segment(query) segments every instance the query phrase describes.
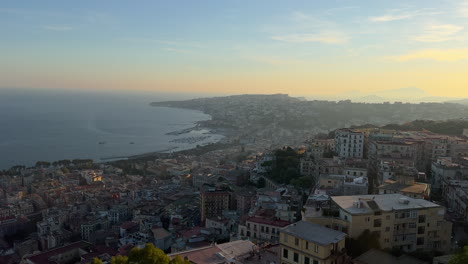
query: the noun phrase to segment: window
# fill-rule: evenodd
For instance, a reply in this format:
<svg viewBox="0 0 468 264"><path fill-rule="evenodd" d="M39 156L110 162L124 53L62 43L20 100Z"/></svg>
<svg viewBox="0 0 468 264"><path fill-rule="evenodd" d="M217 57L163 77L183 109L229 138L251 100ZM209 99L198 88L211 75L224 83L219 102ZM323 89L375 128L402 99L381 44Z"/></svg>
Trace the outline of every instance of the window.
<svg viewBox="0 0 468 264"><path fill-rule="evenodd" d="M305 243L305 249L308 250L309 248L309 244L307 240Z"/></svg>
<svg viewBox="0 0 468 264"><path fill-rule="evenodd" d="M314 247L314 252L317 253L319 252L319 248L317 244L315 244Z"/></svg>
<svg viewBox="0 0 468 264"><path fill-rule="evenodd" d="M425 232L425 227L424 226L420 226L419 228L418 226L418 230L417 233L420 234L424 234Z"/></svg>
<svg viewBox="0 0 468 264"><path fill-rule="evenodd" d="M424 237L420 237L418 238L417 239L417 245L424 245Z"/></svg>
<svg viewBox="0 0 468 264"><path fill-rule="evenodd" d="M309 257L305 257L304 260L304 264L310 264L310 258Z"/></svg>
<svg viewBox="0 0 468 264"><path fill-rule="evenodd" d="M299 262L299 257L298 253L294 253L293 258L294 262Z"/></svg>
<svg viewBox="0 0 468 264"><path fill-rule="evenodd" d="M381 219L374 219L374 223L373 226L376 227L381 227L382 223Z"/></svg>
<svg viewBox="0 0 468 264"><path fill-rule="evenodd" d="M385 230L385 232L389 232L390 231L390 227L386 227Z"/></svg>
<svg viewBox="0 0 468 264"><path fill-rule="evenodd" d="M419 223L425 223L426 219L426 216L424 215L419 215L418 222Z"/></svg>
<svg viewBox="0 0 468 264"><path fill-rule="evenodd" d="M283 258L288 258L288 250L287 249L283 249Z"/></svg>
<svg viewBox="0 0 468 264"><path fill-rule="evenodd" d="M298 246L299 244L299 239L297 238L295 238L295 246Z"/></svg>
<svg viewBox="0 0 468 264"><path fill-rule="evenodd" d="M316 260L313 260L313 264L318 264L320 263Z"/></svg>

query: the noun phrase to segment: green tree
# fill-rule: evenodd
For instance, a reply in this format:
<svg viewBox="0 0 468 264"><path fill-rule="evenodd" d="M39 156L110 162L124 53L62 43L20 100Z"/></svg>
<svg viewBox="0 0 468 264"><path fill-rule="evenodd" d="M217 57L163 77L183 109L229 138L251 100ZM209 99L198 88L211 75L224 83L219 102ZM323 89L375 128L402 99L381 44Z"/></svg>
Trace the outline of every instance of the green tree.
<svg viewBox="0 0 468 264"><path fill-rule="evenodd" d="M265 188L266 184L266 182L265 178L261 177L260 177L257 182L256 186L258 187L256 188Z"/></svg>
<svg viewBox="0 0 468 264"><path fill-rule="evenodd" d="M120 256L112 257L111 264L188 264L191 263L187 260L185 260L178 256L172 259L161 250L162 249L156 248L153 244L149 243L141 249L137 247L133 248L129 253L128 257L124 256Z"/></svg>
<svg viewBox="0 0 468 264"><path fill-rule="evenodd" d="M127 256L117 255L119 256L112 257L111 260L111 264L127 264L129 263L128 258Z"/></svg>
<svg viewBox="0 0 468 264"><path fill-rule="evenodd" d="M464 264L468 263L468 246L464 246L463 250L460 252L456 254L452 257L448 263L449 264Z"/></svg>
<svg viewBox="0 0 468 264"><path fill-rule="evenodd" d="M90 264L103 264L102 260L100 260L100 259L95 257L91 262Z"/></svg>

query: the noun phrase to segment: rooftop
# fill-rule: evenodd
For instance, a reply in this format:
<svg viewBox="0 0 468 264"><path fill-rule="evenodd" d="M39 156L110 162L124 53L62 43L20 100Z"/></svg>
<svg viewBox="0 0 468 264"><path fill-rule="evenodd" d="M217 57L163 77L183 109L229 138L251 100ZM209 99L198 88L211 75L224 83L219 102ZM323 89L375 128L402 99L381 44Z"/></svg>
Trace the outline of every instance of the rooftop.
<svg viewBox="0 0 468 264"><path fill-rule="evenodd" d="M346 237L345 233L328 228L314 223L303 221L298 222L290 225L282 229L281 228L281 232L298 237L317 244L324 245L328 245L333 243L337 243L342 240Z"/></svg>
<svg viewBox="0 0 468 264"><path fill-rule="evenodd" d="M412 184L406 184L402 183L392 180L386 180L384 184L380 186L379 185L379 189L391 190L395 191L399 191L407 193L422 194L424 194L427 190L429 188L429 184L423 183L415 182Z"/></svg>
<svg viewBox="0 0 468 264"><path fill-rule="evenodd" d="M372 213L377 210L386 211L402 210L426 208L438 207L442 207L432 202L421 199L415 199L399 194L384 194L380 195L367 195L345 196L332 196L331 199L340 207L344 210L352 214L368 214Z"/></svg>
<svg viewBox="0 0 468 264"><path fill-rule="evenodd" d="M385 264L423 264L427 262L421 261L412 257L404 255L397 257L379 250L374 249L370 249L352 261L356 264L372 264L376 263Z"/></svg>
<svg viewBox="0 0 468 264"><path fill-rule="evenodd" d="M263 224L275 226L282 227L284 227L292 223L282 220L272 220L260 217L251 217L246 220L246 221L251 222Z"/></svg>
<svg viewBox="0 0 468 264"><path fill-rule="evenodd" d="M255 250L255 245L251 242L247 240L240 240L216 245L212 245L207 247L191 250L181 252L169 255L173 257L178 255L183 258L188 258L191 262L199 264L215 264L224 263L227 261L234 260L238 261L247 256L251 256L249 254Z"/></svg>

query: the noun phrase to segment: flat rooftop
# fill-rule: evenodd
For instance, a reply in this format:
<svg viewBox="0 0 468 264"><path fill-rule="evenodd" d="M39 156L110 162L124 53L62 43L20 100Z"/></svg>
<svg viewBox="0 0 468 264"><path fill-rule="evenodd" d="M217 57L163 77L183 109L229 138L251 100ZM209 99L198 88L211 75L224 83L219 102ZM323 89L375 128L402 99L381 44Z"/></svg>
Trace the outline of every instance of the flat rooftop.
<svg viewBox="0 0 468 264"><path fill-rule="evenodd" d="M303 221L298 222L290 225L281 229L281 232L297 237L301 238L308 241L325 246L333 243L337 243L342 240L346 237L345 233L328 228L314 223Z"/></svg>
<svg viewBox="0 0 468 264"><path fill-rule="evenodd" d="M352 214L370 214L376 211L385 211L406 210L426 208L441 207L441 206L423 199L416 199L400 194L383 194L379 195L367 195L345 196L332 196L331 199L340 207L344 210ZM361 206L357 206L360 201Z"/></svg>

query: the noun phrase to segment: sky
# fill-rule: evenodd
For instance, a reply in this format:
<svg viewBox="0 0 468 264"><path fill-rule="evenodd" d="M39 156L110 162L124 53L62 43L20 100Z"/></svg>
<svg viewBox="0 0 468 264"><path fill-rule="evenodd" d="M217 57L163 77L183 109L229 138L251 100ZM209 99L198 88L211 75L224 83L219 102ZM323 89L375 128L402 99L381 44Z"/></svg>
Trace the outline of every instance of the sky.
<svg viewBox="0 0 468 264"><path fill-rule="evenodd" d="M165 92L238 94L249 93L287 93L293 95L332 95L357 91L370 94L384 90L417 87L434 96L468 97L468 1L448 0L398 1L314 1L238 0L224 1L158 0L121 1L117 0L35 1L1 0L0 7L0 88L42 88L105 91L161 91Z"/></svg>

